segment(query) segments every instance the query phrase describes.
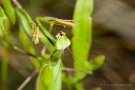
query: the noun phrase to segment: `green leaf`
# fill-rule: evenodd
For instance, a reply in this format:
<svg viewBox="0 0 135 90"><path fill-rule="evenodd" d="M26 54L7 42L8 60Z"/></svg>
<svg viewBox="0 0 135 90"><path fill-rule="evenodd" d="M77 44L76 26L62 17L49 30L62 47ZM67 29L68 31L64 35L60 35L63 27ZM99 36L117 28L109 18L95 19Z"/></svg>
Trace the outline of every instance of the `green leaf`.
<svg viewBox="0 0 135 90"><path fill-rule="evenodd" d="M0 5L0 36L5 36L6 34L4 24L4 20L7 19L7 18L2 7ZM6 37L7 37L7 36L6 35Z"/></svg>
<svg viewBox="0 0 135 90"><path fill-rule="evenodd" d="M6 86L7 82L8 70L8 54L9 50L8 52L9 48L9 43L5 42L3 42L2 44L3 52L2 50L3 53L1 57L1 67L0 65L1 69L1 75L0 76L1 80L0 80L2 85L5 86ZM8 42L9 39L10 33L9 29L10 31L9 26L9 21L6 17L6 16L2 7L0 5L0 38L3 37L4 39L2 40L7 40Z"/></svg>
<svg viewBox="0 0 135 90"><path fill-rule="evenodd" d="M2 7L0 5L0 20L3 19L7 19L7 18L4 11Z"/></svg>
<svg viewBox="0 0 135 90"><path fill-rule="evenodd" d="M89 62L87 63L87 67L91 70L93 71L94 70L98 69L103 63L105 59L106 58L102 55L101 55L99 56L98 56Z"/></svg>
<svg viewBox="0 0 135 90"><path fill-rule="evenodd" d="M30 42L28 37L24 31L22 27L23 26L18 25L18 28L19 32L17 33L21 42L23 45L25 49L26 50L30 53L36 55L36 52L33 46ZM33 58L35 57L30 57L31 60L34 65L37 69L41 68L40 64L38 60L39 59Z"/></svg>
<svg viewBox="0 0 135 90"><path fill-rule="evenodd" d="M6 12L6 13L13 24L15 24L16 20L16 18L15 14L14 9L11 4L10 0L3 0L2 3Z"/></svg>
<svg viewBox="0 0 135 90"><path fill-rule="evenodd" d="M2 32L4 28L3 23L3 21L0 21L0 37L4 36L3 35L3 32Z"/></svg>
<svg viewBox="0 0 135 90"><path fill-rule="evenodd" d="M77 0L76 7L75 5L74 18L73 16L74 20L78 20L78 22L76 22L74 27L73 28L72 33L73 31L72 46L73 54L81 61L82 64L79 62L74 58L74 65L75 69L84 69L86 70L87 68L81 65L83 64L84 66L86 64L90 49L92 41L92 20L90 16L93 10L93 0ZM85 75L86 74L76 72L75 75L75 76L77 80L82 79Z"/></svg>
<svg viewBox="0 0 135 90"><path fill-rule="evenodd" d="M23 9L21 8L16 8L15 10L20 19L20 20L22 23L24 29L27 33L27 34L31 36L32 34L31 30L31 26L32 20L28 13Z"/></svg>

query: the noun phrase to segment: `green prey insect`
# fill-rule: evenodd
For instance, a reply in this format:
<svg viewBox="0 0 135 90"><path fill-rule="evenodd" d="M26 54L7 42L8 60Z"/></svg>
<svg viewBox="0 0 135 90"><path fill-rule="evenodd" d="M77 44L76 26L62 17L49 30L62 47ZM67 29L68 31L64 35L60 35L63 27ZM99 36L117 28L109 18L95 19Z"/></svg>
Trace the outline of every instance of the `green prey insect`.
<svg viewBox="0 0 135 90"><path fill-rule="evenodd" d="M39 42L39 36L40 38L39 33L39 27L37 25L34 29L34 31L32 41L34 41L35 44L38 44Z"/></svg>
<svg viewBox="0 0 135 90"><path fill-rule="evenodd" d="M72 20L68 20L60 19L52 17L45 16L47 17L37 17L40 21L51 24L60 25L64 26L65 27L73 27L74 25L73 21L74 22L76 21Z"/></svg>
<svg viewBox="0 0 135 90"><path fill-rule="evenodd" d="M40 32L39 27L33 24L32 25L32 30L34 30L32 41L34 41L35 44L38 44L39 42L39 37L42 37L42 34Z"/></svg>

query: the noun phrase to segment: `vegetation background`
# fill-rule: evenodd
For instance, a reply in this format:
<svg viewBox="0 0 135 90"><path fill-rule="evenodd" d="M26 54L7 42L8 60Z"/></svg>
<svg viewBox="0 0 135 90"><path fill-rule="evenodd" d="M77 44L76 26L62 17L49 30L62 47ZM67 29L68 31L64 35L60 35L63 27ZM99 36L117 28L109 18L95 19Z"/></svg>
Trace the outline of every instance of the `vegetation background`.
<svg viewBox="0 0 135 90"><path fill-rule="evenodd" d="M135 88L135 29L134 31L135 23L135 1L133 0L94 0L94 8L92 16L93 22L92 38L92 43L91 50L89 56L89 60L94 58L99 55L105 55L105 61L103 65L99 69L95 70L93 75L87 77L83 80L84 84L84 88L90 90L89 88L101 87L102 89L103 90L134 90ZM75 7L76 0L18 0L26 11L28 12L33 19L38 16L50 16L59 18L63 19L67 19L71 20L73 16L74 7ZM9 48L9 52L8 75L8 82L7 87L11 90L16 90L16 89L33 71L33 67L27 56L15 51L11 48ZM64 28L60 26L54 26L53 35L54 37L59 31L63 31L67 33L67 37L72 38L71 28ZM63 62L64 63L66 67L73 67L73 61L70 54L67 50L65 50ZM36 76L25 86L24 90L34 90L35 86ZM102 86L103 83L111 84L113 83L130 84L130 86ZM33 44L36 49L37 53L39 54L43 44L41 43L37 45ZM22 47L22 45L18 43L19 41L17 38L16 39L12 39L18 46ZM0 56L2 56L2 51L3 49L0 45ZM66 86L67 85L63 84L63 90L66 90ZM12 33L14 33L14 30L12 30ZM72 72L69 73L72 75Z"/></svg>

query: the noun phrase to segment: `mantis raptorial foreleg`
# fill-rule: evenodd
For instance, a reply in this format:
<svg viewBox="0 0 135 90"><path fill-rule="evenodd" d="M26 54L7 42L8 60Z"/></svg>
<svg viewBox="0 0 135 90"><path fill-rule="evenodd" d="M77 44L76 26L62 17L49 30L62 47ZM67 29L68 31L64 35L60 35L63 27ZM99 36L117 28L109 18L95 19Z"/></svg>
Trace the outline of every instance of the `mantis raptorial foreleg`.
<svg viewBox="0 0 135 90"><path fill-rule="evenodd" d="M60 25L66 27L72 27L75 25L71 22L73 22L73 20L68 20L60 19L52 17L38 17L37 16L36 21L39 26L40 22L49 23L50 24L50 28L49 31L50 33L53 27L53 25ZM39 36L40 38L39 31L39 27L38 26L34 26L34 32L32 42L33 40L36 45L39 41ZM33 23L33 25L34 25L34 24Z"/></svg>

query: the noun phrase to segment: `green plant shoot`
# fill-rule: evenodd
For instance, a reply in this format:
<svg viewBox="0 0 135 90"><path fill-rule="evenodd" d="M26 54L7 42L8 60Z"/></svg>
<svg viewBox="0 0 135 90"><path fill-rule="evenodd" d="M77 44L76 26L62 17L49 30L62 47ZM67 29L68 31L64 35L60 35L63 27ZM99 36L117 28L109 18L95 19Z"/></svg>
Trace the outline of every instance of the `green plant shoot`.
<svg viewBox="0 0 135 90"><path fill-rule="evenodd" d="M66 37L65 33L61 31L62 32L58 33L56 37L57 37L56 43L55 45L55 49L51 55L49 60L48 64L45 64L40 70L39 75L37 81L37 90L61 90L61 72L58 71L60 71L61 59L60 60L63 50L65 49L71 44L70 40Z"/></svg>

